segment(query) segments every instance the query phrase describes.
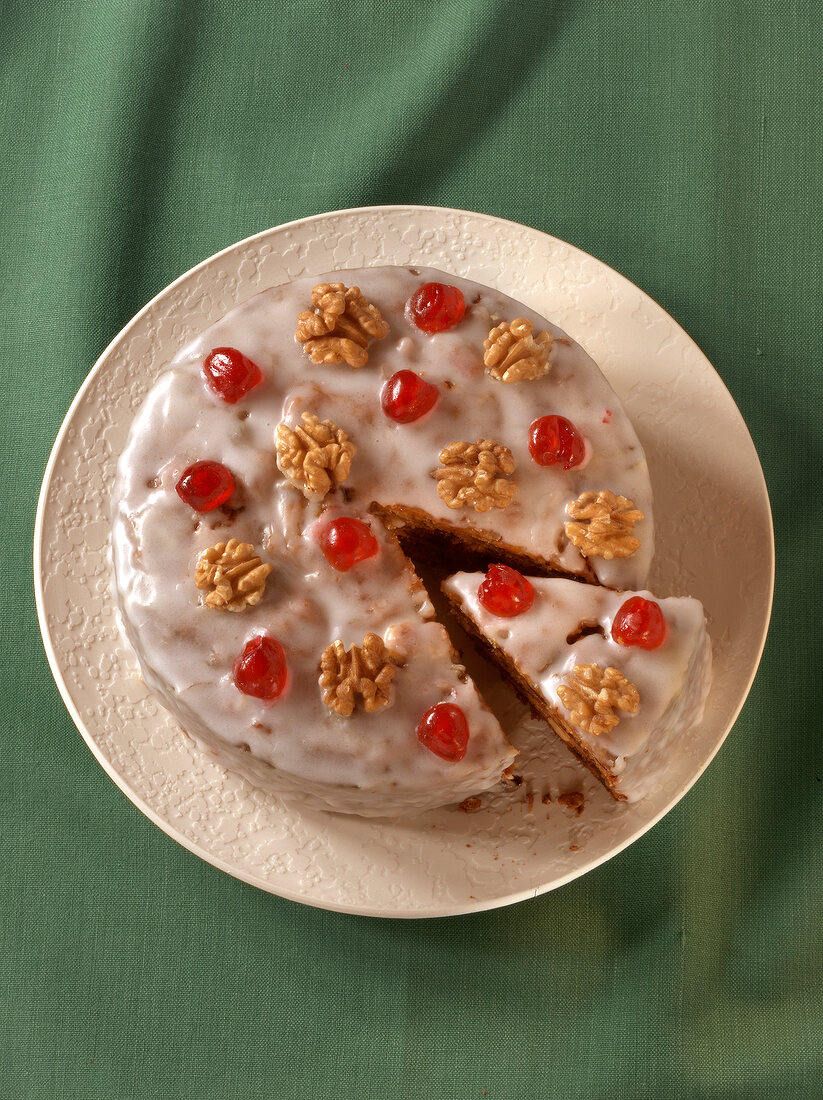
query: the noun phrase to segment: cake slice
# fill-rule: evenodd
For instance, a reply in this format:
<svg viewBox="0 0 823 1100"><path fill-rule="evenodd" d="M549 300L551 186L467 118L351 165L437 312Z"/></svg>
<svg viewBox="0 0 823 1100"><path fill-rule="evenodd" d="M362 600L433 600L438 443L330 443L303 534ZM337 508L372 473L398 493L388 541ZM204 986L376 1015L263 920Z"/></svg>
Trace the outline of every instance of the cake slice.
<svg viewBox="0 0 823 1100"><path fill-rule="evenodd" d="M658 598L647 592L619 592L566 579L525 578L509 567L494 565L485 573L458 573L446 579L442 587L461 624L488 649L529 704L618 800L638 801L657 787L673 756L680 753L692 727L701 720L711 678L711 645L701 604L693 598Z"/></svg>

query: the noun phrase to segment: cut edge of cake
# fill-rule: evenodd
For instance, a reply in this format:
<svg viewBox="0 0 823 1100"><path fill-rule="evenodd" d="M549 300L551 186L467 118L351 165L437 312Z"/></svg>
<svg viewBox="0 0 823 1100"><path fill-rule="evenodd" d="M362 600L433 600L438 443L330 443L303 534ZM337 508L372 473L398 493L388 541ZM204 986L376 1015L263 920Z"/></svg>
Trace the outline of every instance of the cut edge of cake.
<svg viewBox="0 0 823 1100"><path fill-rule="evenodd" d="M380 519L386 529L394 534L409 559L443 567L444 560L451 563L459 562L459 569L466 572L486 568L489 564L501 562L531 575L549 578L565 578L592 585L599 585L595 572L588 559L581 557L579 574L566 569L551 556L537 556L522 548L505 542L494 532L479 527L473 530L452 525L419 509L399 504L386 504L373 501L368 510Z"/></svg>

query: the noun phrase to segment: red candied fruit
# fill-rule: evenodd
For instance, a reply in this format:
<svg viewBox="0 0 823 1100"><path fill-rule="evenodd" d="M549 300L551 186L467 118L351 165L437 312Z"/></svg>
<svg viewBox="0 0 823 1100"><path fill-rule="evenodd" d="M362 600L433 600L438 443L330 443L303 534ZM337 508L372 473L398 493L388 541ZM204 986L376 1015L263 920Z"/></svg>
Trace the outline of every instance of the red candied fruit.
<svg viewBox="0 0 823 1100"><path fill-rule="evenodd" d="M661 608L658 603L635 595L623 603L613 620L611 632L614 641L625 646L635 646L650 650L658 648L665 640L667 629L666 622Z"/></svg>
<svg viewBox="0 0 823 1100"><path fill-rule="evenodd" d="M478 588L478 598L481 605L494 616L509 618L517 616L529 610L535 599L535 590L527 578L511 567L501 564L496 564L489 567L485 577Z"/></svg>
<svg viewBox="0 0 823 1100"><path fill-rule="evenodd" d="M200 512L209 512L223 504L230 498L235 489L235 482L231 471L219 463L205 460L194 463L185 470L176 484L176 490L181 499L194 510Z"/></svg>
<svg viewBox="0 0 823 1100"><path fill-rule="evenodd" d="M235 348L226 347L212 349L204 361L202 371L208 389L225 402L233 404L238 402L263 380L263 372L257 364Z"/></svg>
<svg viewBox="0 0 823 1100"><path fill-rule="evenodd" d="M585 458L586 448L584 438L574 424L565 417L557 415L546 415L535 420L529 427L529 451L535 462L542 466L561 465L566 470L581 464Z"/></svg>
<svg viewBox="0 0 823 1100"><path fill-rule="evenodd" d="M425 712L417 727L417 737L422 745L436 755L449 762L460 762L465 756L468 748L469 730L466 718L460 707L450 703L438 703Z"/></svg>
<svg viewBox="0 0 823 1100"><path fill-rule="evenodd" d="M425 283L413 294L406 304L406 316L408 321L426 333L439 333L454 327L462 321L466 310L465 298L458 288L450 285L438 283Z"/></svg>
<svg viewBox="0 0 823 1100"><path fill-rule="evenodd" d="M359 562L372 558L378 553L379 545L376 538L367 524L357 518L344 516L331 521L325 526L320 534L320 546L327 560L337 571L346 572Z"/></svg>
<svg viewBox="0 0 823 1100"><path fill-rule="evenodd" d="M244 694L269 701L276 699L283 693L286 685L288 673L285 651L280 642L268 635L258 635L247 642L242 651L233 664L232 674L236 687Z"/></svg>
<svg viewBox="0 0 823 1100"><path fill-rule="evenodd" d="M436 386L426 381L414 372L405 369L397 372L388 379L381 391L381 407L386 416L399 423L406 424L417 420L433 408L438 398L438 390Z"/></svg>

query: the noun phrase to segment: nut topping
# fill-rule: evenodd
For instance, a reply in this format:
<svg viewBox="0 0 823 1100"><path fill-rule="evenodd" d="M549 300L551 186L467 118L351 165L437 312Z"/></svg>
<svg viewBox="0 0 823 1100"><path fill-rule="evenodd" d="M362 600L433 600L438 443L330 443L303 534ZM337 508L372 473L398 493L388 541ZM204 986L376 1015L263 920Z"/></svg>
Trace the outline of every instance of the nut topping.
<svg viewBox="0 0 823 1100"><path fill-rule="evenodd" d="M385 336L390 330L377 307L365 300L358 286L348 288L341 283L315 285L311 299L312 309L299 313L295 339L304 346L304 351L315 363L345 363L355 369L364 366L368 359L367 348L371 341Z"/></svg>
<svg viewBox="0 0 823 1100"><path fill-rule="evenodd" d="M303 424L290 428L284 421L277 425L275 443L278 468L308 500L320 501L334 488L348 477L356 447L349 439L348 434L328 419L321 421L312 413L302 412L301 417Z"/></svg>
<svg viewBox="0 0 823 1100"><path fill-rule="evenodd" d="M644 513L637 509L633 501L621 495L615 495L611 490L602 490L598 492L588 491L566 505L566 511L573 522L566 522L564 526L567 537L580 551L585 558L599 556L607 560L629 557L640 547L640 540L631 534L634 524L644 518Z"/></svg>
<svg viewBox="0 0 823 1100"><path fill-rule="evenodd" d="M386 648L384 641L380 636L370 632L364 636L362 647L354 645L347 651L340 639L327 646L321 657L319 682L324 703L330 709L345 717L351 715L355 708L358 694L367 713L375 712L391 701L391 683L401 662L400 658Z"/></svg>
<svg viewBox="0 0 823 1100"><path fill-rule="evenodd" d="M612 667L602 668L596 664L577 664L568 675L568 684L558 685L558 696L570 714L571 721L582 730L596 736L609 731L617 725L621 718L613 712L615 708L630 714L637 713L640 698L637 688L618 670Z"/></svg>
<svg viewBox="0 0 823 1100"><path fill-rule="evenodd" d="M232 539L204 550L195 569L195 583L199 590L211 589L203 602L210 608L238 612L259 602L265 590L266 580L272 569L271 565L263 562L255 553L253 545Z"/></svg>
<svg viewBox="0 0 823 1100"><path fill-rule="evenodd" d="M493 379L507 383L537 379L549 371L549 357L553 338L551 332L544 330L534 333L534 324L522 317L509 322L502 322L492 329L484 343L485 352L484 361Z"/></svg>
<svg viewBox="0 0 823 1100"><path fill-rule="evenodd" d="M511 504L516 492L516 483L506 480L514 472L515 466L511 451L506 447L492 440L482 439L474 443L455 441L440 451L439 460L443 465L431 474L437 481L437 493L449 508L456 509L469 505L477 512L485 512L492 508L506 508Z"/></svg>

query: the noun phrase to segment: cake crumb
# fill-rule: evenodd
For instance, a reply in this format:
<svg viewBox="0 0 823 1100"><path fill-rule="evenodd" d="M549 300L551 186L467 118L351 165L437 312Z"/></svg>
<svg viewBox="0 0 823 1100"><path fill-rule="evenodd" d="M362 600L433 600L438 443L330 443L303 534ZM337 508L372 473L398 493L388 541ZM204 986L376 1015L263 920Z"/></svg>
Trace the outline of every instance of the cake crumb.
<svg viewBox="0 0 823 1100"><path fill-rule="evenodd" d="M543 793L541 798L541 802L543 805L547 805L551 804L552 800L550 792L548 790Z"/></svg>
<svg viewBox="0 0 823 1100"><path fill-rule="evenodd" d="M475 796L470 796L460 802L458 807L461 812L468 813L477 812L482 806L482 800Z"/></svg>
<svg viewBox="0 0 823 1100"><path fill-rule="evenodd" d="M584 807L584 796L580 791L569 792L559 795L557 800L559 804L570 810L575 811L578 817L582 814Z"/></svg>

